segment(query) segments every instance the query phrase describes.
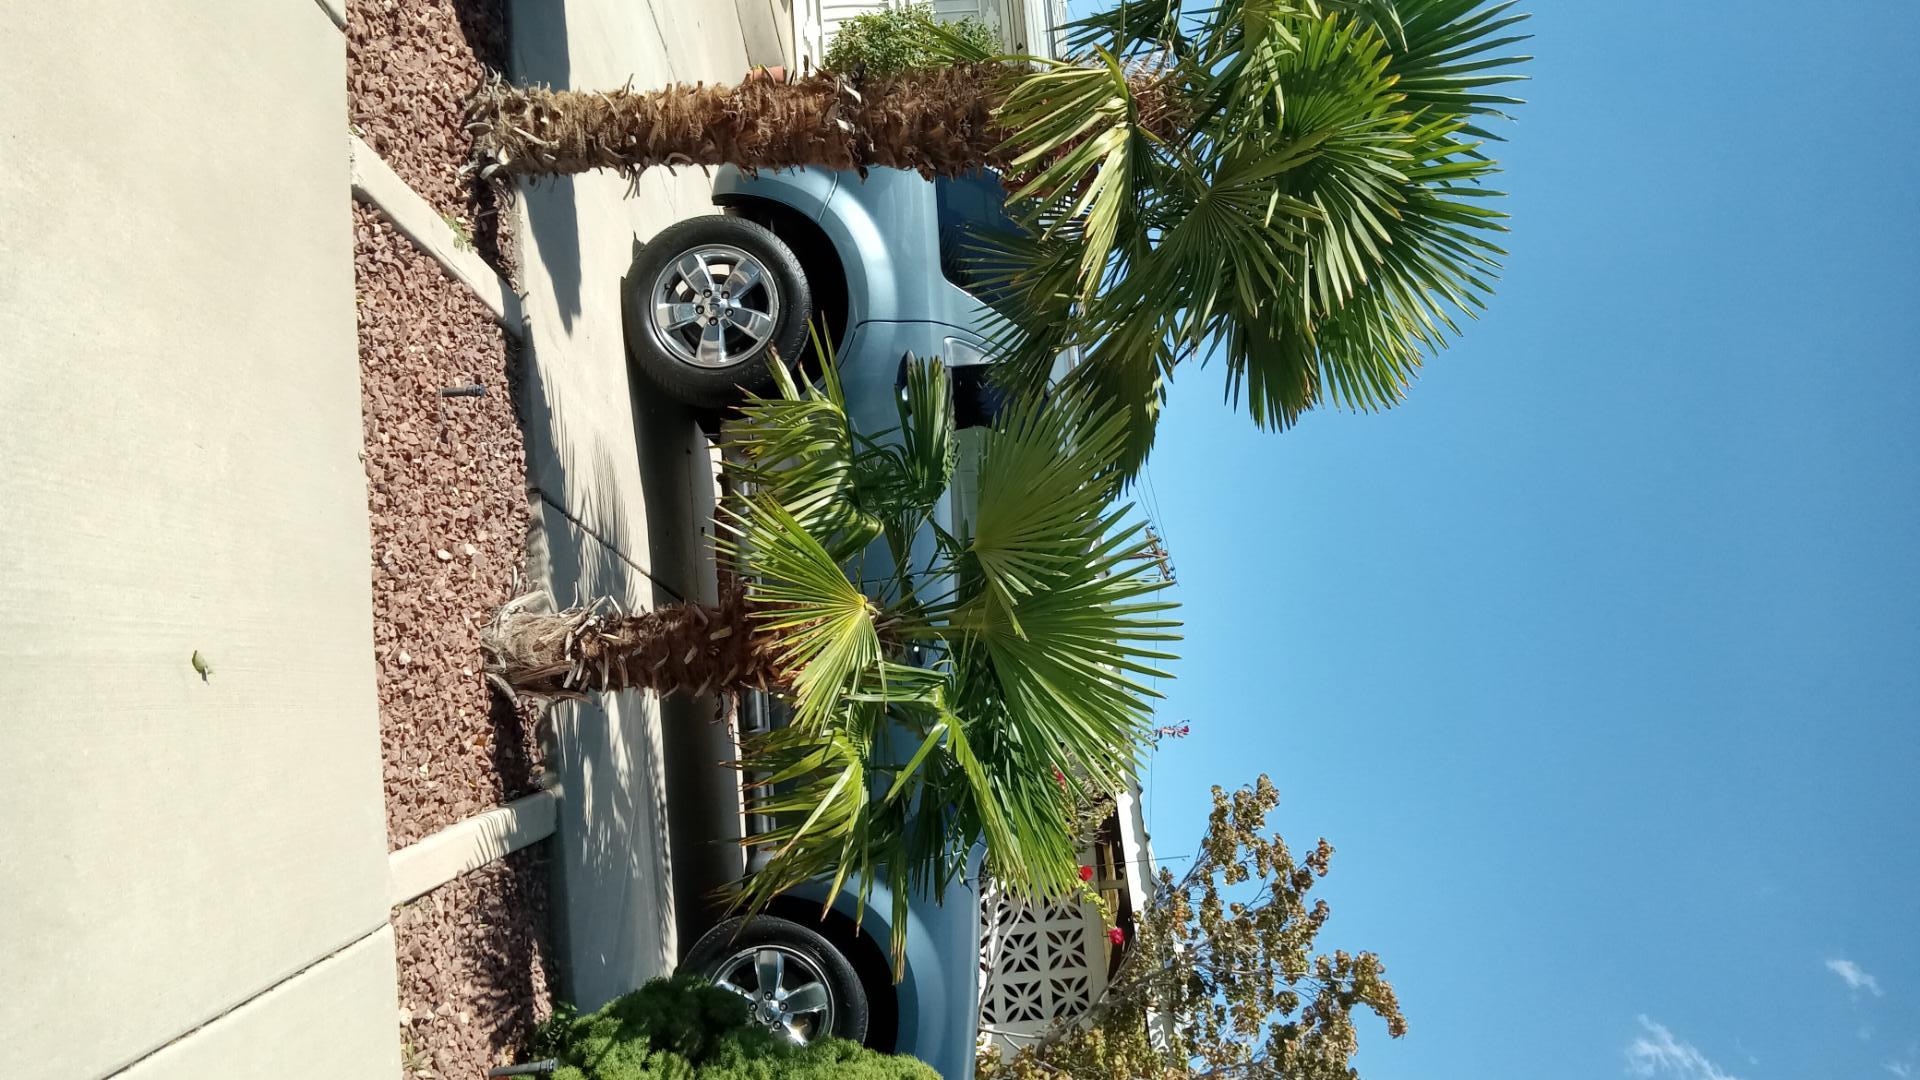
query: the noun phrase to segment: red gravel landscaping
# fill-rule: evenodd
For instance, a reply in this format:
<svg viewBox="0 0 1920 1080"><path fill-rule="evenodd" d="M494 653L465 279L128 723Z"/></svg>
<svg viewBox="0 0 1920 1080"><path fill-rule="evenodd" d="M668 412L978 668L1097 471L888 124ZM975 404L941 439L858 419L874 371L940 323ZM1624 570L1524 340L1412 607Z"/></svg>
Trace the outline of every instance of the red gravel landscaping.
<svg viewBox="0 0 1920 1080"><path fill-rule="evenodd" d="M507 67L508 41L504 0L348 0L347 29L350 119L357 132L414 191L444 216L458 221L482 257L512 280L515 267L512 230L501 226L500 208L492 191L461 172L472 147L463 125L466 102L483 80Z"/></svg>
<svg viewBox="0 0 1920 1080"><path fill-rule="evenodd" d="M392 917L400 970L401 1032L417 1076L429 1068L437 1080L480 1080L491 1066L513 1062L536 1023L552 1013L552 955L544 933L533 930L548 925L545 842L469 874L395 910Z"/></svg>
<svg viewBox="0 0 1920 1080"><path fill-rule="evenodd" d="M510 595L529 529L524 443L514 408L518 344L470 292L372 210L356 204L354 222L364 445L371 528L370 568L389 847L395 850L536 789L539 750L530 717L506 703L481 676L480 632ZM476 1080L524 1046L534 1024L551 1011L552 966L546 841L451 882L393 912L407 1077ZM460 172L471 148L462 121L468 95L507 60L504 0L348 0L349 116L356 132L498 271L515 278L514 244L492 191ZM481 395L445 396L443 389L475 386Z"/></svg>
<svg viewBox="0 0 1920 1080"><path fill-rule="evenodd" d="M512 407L514 344L483 305L374 212L355 207L356 264L365 456L372 536L371 569L390 848L403 847L449 825L535 790L536 743L529 723L495 694L480 672L481 630L510 595L515 571L521 565L529 519L522 438ZM484 386L483 397L442 397L443 387Z"/></svg>
<svg viewBox="0 0 1920 1080"><path fill-rule="evenodd" d="M364 442L372 542L370 565L389 847L399 847L534 790L538 750L530 718L492 691L480 673L480 631L510 594L529 525L522 437L513 410L516 347L482 304L372 211L356 205L354 223ZM406 1047L415 1067L429 1061L436 1080L479 1079L507 1048L522 1045L535 1019L549 1010L547 883L542 844L452 882L395 913ZM482 396L443 397L443 387L483 386Z"/></svg>

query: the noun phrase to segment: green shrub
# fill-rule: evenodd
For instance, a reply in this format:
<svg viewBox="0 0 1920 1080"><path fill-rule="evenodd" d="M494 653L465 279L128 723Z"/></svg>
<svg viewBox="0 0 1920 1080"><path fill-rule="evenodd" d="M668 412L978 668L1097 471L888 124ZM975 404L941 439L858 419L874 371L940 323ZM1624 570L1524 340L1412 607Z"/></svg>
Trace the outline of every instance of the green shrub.
<svg viewBox="0 0 1920 1080"><path fill-rule="evenodd" d="M823 65L826 70L847 73L863 70L867 76L881 77L916 68L934 67L946 62L934 46L930 30L935 24L930 6L920 5L863 13L842 23L827 51ZM991 56L1003 52L996 30L978 19L970 17L956 22L941 24L946 30Z"/></svg>
<svg viewBox="0 0 1920 1080"><path fill-rule="evenodd" d="M560 1060L554 1080L940 1080L931 1068L913 1059L882 1054L846 1040L824 1039L800 1048L748 1023L746 1005L737 995L716 988L694 975L655 979L584 1017L562 1007L534 1035L531 1054Z"/></svg>

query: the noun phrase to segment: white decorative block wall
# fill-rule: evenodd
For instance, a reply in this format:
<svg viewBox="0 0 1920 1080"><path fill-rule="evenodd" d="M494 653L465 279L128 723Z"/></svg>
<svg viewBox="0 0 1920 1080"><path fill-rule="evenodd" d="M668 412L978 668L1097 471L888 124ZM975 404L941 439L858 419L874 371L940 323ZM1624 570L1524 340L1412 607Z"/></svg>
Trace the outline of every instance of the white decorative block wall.
<svg viewBox="0 0 1920 1080"><path fill-rule="evenodd" d="M1034 906L1008 897L998 889L991 889L982 903L981 1028L1001 1048L1016 1048L1028 1037L1040 1035L1058 1020L1072 1019L1084 1013L1106 984L1106 932L1096 909L1077 900Z"/></svg>

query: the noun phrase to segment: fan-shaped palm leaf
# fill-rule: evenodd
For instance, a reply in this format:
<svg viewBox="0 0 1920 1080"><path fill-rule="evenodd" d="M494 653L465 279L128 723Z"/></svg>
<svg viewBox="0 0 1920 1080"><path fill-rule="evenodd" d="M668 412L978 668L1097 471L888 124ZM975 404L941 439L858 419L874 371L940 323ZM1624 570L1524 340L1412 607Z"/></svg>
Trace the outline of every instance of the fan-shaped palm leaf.
<svg viewBox="0 0 1920 1080"><path fill-rule="evenodd" d="M748 746L747 760L773 792L760 807L776 815L777 827L755 839L773 854L744 889L748 904L758 904L811 878L853 876L862 891L884 880L897 896L940 894L973 844L984 841L997 872L1012 887L1059 896L1076 885L1076 859L1057 773L1115 787L1132 775L1165 647L1178 637L1136 529L1114 508L1123 422L1065 401L1066 407L1030 404L1010 410L985 437L974 532L949 537L927 520L908 523L939 533L933 566L913 568L944 583L947 594L922 603L896 560L895 602L883 605L852 588L841 565L770 492L815 490L778 477L741 512L736 550L761 579L749 587L765 622L787 639L799 717L794 725ZM901 427L883 439L858 433L840 449L871 444L843 496L858 503L884 491L928 493L950 476L952 431L942 368L930 363L910 377ZM797 428L820 422L811 406L793 411ZM763 407L759 422L777 427L783 413ZM819 404L796 386L789 397ZM901 520L882 513L890 534Z"/></svg>
<svg viewBox="0 0 1920 1080"><path fill-rule="evenodd" d="M1076 377L1089 399L1130 413L1128 470L1144 457L1166 382L1179 364L1194 357L1222 357L1231 399L1246 390L1250 412L1261 426L1286 427L1319 403L1371 410L1401 401L1426 354L1444 347L1485 300L1502 252L1486 235L1503 227L1481 184L1497 167L1484 156L1481 123L1515 101L1499 91L1518 78L1512 5L1471 0L1223 0L1201 7L1150 0L1084 18L1069 38L1085 51L1075 80L1052 72L1034 76L1008 99L1022 161L1057 163L1046 184L1021 186L1015 196L1051 199L1021 216L1026 237L990 239L979 256L980 272L1007 296L1014 323L998 343L1010 356L1004 374L1017 392L1036 393L1052 378L1051 355L1071 345L1084 357ZM1149 138L1135 122L1144 86L1181 101L1182 136ZM1158 81L1113 78L1130 65L1150 64ZM1048 81L1085 90L1048 92Z"/></svg>
<svg viewBox="0 0 1920 1080"><path fill-rule="evenodd" d="M739 537L727 545L728 552L755 570L747 591L757 610L758 628L781 639L781 662L792 674L796 725L818 729L856 684L882 657L876 621L881 609L849 579L839 560L788 511L770 496L760 495L746 499L733 527Z"/></svg>

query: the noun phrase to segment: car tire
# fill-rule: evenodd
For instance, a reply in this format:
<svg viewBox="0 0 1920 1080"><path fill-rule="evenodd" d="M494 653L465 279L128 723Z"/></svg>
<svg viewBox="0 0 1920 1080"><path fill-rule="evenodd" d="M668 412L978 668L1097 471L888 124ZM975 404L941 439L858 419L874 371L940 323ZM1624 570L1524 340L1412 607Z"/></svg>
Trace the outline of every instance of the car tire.
<svg viewBox="0 0 1920 1080"><path fill-rule="evenodd" d="M812 1026L795 1023L809 1042L823 1034L862 1043L868 1035L869 1013L867 992L849 960L825 937L804 925L771 915L728 918L703 936L694 946L681 966L748 998L754 1021L776 1029L785 1026L779 1001L764 1012L754 995L764 990L758 983L772 963L766 956L778 957L782 992L799 1000L804 989L817 983L827 997L829 1023L821 1024L817 1015Z"/></svg>
<svg viewBox="0 0 1920 1080"><path fill-rule="evenodd" d="M637 369L656 387L684 404L701 408L726 408L739 404L745 392L770 393L775 383L768 362L773 351L790 363L801 360L813 311L811 291L797 256L770 229L744 218L705 214L667 227L641 248L623 285L623 312L629 356ZM739 286L743 265L751 281L737 298L726 286Z"/></svg>

